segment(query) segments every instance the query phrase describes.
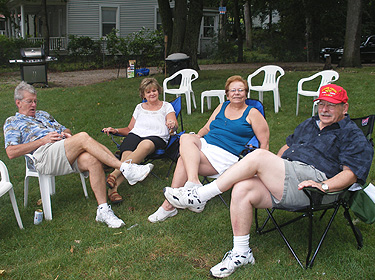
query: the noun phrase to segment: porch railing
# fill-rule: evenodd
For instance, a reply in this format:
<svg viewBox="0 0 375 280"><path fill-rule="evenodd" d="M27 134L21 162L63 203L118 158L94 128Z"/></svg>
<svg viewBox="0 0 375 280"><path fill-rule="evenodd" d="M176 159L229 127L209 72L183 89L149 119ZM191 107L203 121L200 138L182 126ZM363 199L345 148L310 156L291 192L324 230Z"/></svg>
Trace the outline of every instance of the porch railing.
<svg viewBox="0 0 375 280"><path fill-rule="evenodd" d="M55 51L58 50L66 50L67 48L67 38L65 37L50 37L49 40L49 50ZM44 45L44 38L38 37L31 37L29 38L26 39L34 43L41 43L41 45Z"/></svg>

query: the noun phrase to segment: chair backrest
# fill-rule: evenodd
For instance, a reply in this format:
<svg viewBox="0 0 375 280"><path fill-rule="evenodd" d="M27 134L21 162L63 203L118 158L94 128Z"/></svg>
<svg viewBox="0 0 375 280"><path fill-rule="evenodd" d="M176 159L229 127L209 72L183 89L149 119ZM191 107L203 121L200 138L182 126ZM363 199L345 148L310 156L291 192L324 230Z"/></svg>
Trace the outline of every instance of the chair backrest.
<svg viewBox="0 0 375 280"><path fill-rule="evenodd" d="M5 183L10 183L9 174L6 166L0 159L0 175L1 179L0 184L0 196L1 196L9 190L9 186ZM4 189L3 187L4 185Z"/></svg>
<svg viewBox="0 0 375 280"><path fill-rule="evenodd" d="M375 121L375 115L371 115L363 117L350 119L356 123L359 128L361 129L365 136L372 145L373 146L374 146L372 134L373 134L373 132Z"/></svg>
<svg viewBox="0 0 375 280"><path fill-rule="evenodd" d="M303 91L302 87L304 82L311 81L320 76L321 76L321 81L317 90L316 89L316 94L318 97L319 93L320 87L331 83L339 79L339 73L333 70L325 70L314 74L314 75L304 78L300 79L298 83L297 90L299 92Z"/></svg>
<svg viewBox="0 0 375 280"><path fill-rule="evenodd" d="M263 116L265 119L265 113L263 104L259 100L253 99L246 99L246 101L245 101L247 105L252 106L259 110L260 112ZM255 136L250 139L250 140L247 144L247 146L257 148L261 147L259 141L256 136Z"/></svg>
<svg viewBox="0 0 375 280"><path fill-rule="evenodd" d="M264 79L262 85L263 86L269 85L273 84L278 85L280 78L285 74L284 70L280 67L275 65L268 65L261 67L258 69L253 73L248 76L248 84L250 88L252 85L251 81L253 77L254 77L260 73L260 72L264 71Z"/></svg>
<svg viewBox="0 0 375 280"><path fill-rule="evenodd" d="M198 72L193 69L183 69L178 71L171 76L167 78L164 79L163 84L163 89L167 89L167 83L175 78L180 75L181 75L181 80L180 84L179 89L187 89L191 91L192 88L191 83L199 77L199 76Z"/></svg>

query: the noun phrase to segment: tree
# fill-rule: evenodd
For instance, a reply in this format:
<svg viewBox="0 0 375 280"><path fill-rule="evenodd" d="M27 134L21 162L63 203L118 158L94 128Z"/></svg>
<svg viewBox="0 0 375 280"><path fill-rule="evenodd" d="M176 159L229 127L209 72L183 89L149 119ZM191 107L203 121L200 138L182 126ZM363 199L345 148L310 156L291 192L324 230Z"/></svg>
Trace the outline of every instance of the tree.
<svg viewBox="0 0 375 280"><path fill-rule="evenodd" d="M246 43L246 48L248 48L250 50L254 49L253 48L253 26L251 8L251 0L247 0L245 3L244 8L244 17L245 25Z"/></svg>
<svg viewBox="0 0 375 280"><path fill-rule="evenodd" d="M345 38L344 51L342 59L340 60L339 67L361 67L360 53L361 33L361 26L363 6L363 0L348 0L347 12L346 27Z"/></svg>
<svg viewBox="0 0 375 280"><path fill-rule="evenodd" d="M242 62L244 61L243 54L243 38L241 29L240 18L240 10L238 0L234 0L234 11L233 9L234 17L234 21L235 29L237 36L237 41L238 51L237 58L237 62Z"/></svg>
<svg viewBox="0 0 375 280"><path fill-rule="evenodd" d="M44 50L46 55L48 56L49 54L49 33L48 20L47 5L46 1L48 0L42 0L41 2L41 6L42 14L41 12L42 18L42 31L44 39Z"/></svg>
<svg viewBox="0 0 375 280"><path fill-rule="evenodd" d="M199 69L197 61L197 53L199 40L200 26L203 14L203 0L190 0L188 5L188 0L176 0L174 10L174 20L172 20L172 12L171 12L168 0L158 0L160 15L162 19L162 23L164 34L168 36L168 41L167 54L178 52L184 52L191 58L192 68Z"/></svg>

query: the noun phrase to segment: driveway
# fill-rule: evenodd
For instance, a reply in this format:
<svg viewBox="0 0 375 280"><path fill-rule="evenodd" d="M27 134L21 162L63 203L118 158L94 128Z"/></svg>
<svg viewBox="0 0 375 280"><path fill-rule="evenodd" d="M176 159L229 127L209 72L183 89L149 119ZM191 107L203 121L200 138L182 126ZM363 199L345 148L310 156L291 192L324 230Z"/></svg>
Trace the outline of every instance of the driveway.
<svg viewBox="0 0 375 280"><path fill-rule="evenodd" d="M117 79L118 77L122 78L126 77L126 69L122 68L119 72L118 69L107 69L91 70L68 72L48 72L48 82L51 87L70 87L93 84L107 81ZM200 65L200 70L236 69L249 69L249 74L260 67L268 63L252 63L250 64L222 64ZM276 63L286 71L301 71L314 70L319 71L323 70L324 63L291 62L293 63ZM20 82L20 72L16 72L0 74L0 83L16 85ZM150 75L163 72L163 69L152 67L150 69Z"/></svg>

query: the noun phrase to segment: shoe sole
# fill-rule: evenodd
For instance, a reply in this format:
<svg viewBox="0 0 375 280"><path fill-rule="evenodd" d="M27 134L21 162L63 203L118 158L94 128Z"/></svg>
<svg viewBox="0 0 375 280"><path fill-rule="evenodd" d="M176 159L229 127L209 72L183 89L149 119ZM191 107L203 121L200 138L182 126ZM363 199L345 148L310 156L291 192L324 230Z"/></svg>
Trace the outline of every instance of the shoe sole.
<svg viewBox="0 0 375 280"><path fill-rule="evenodd" d="M179 205L174 202L174 195L170 195L167 191L166 193L166 188L164 188L163 191L165 197L171 205L175 207L176 208L183 209L187 209L193 212L197 213L201 213L204 209L206 207L202 206L201 205L202 209L198 209L195 207L187 206L183 206Z"/></svg>
<svg viewBox="0 0 375 280"><path fill-rule="evenodd" d="M154 166L153 164L148 164L149 168L149 171L143 176L138 180L130 181L128 180L129 185L134 185L139 182L143 181L149 174L152 170Z"/></svg>
<svg viewBox="0 0 375 280"><path fill-rule="evenodd" d="M96 222L104 223L105 224L110 228L120 228L126 225L125 223L121 223L120 226L111 226L106 223L106 222L96 219Z"/></svg>

